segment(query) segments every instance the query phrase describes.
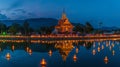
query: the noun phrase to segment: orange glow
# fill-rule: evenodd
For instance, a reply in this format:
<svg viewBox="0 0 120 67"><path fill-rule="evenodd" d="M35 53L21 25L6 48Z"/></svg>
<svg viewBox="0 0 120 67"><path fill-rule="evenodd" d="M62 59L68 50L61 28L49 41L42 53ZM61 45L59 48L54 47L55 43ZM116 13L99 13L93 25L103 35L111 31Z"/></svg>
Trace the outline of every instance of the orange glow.
<svg viewBox="0 0 120 67"><path fill-rule="evenodd" d="M79 49L77 47L76 49L76 53L78 53Z"/></svg>
<svg viewBox="0 0 120 67"><path fill-rule="evenodd" d="M49 52L49 56L52 56L52 50L49 50L48 54Z"/></svg>
<svg viewBox="0 0 120 67"><path fill-rule="evenodd" d="M102 49L104 49L104 45L102 45Z"/></svg>
<svg viewBox="0 0 120 67"><path fill-rule="evenodd" d="M40 63L42 67L45 66L46 66L47 63L46 63L45 59L42 59L41 63Z"/></svg>
<svg viewBox="0 0 120 67"><path fill-rule="evenodd" d="M105 64L107 64L108 63L108 59L107 55L104 59Z"/></svg>
<svg viewBox="0 0 120 67"><path fill-rule="evenodd" d="M76 62L77 60L77 58L76 53L73 57L73 61Z"/></svg>
<svg viewBox="0 0 120 67"><path fill-rule="evenodd" d="M32 53L32 50L30 48L28 52L31 56Z"/></svg>
<svg viewBox="0 0 120 67"><path fill-rule="evenodd" d="M11 57L9 53L6 54L6 59L9 60L10 60Z"/></svg>
<svg viewBox="0 0 120 67"><path fill-rule="evenodd" d="M100 47L98 47L98 52L100 52Z"/></svg>
<svg viewBox="0 0 120 67"><path fill-rule="evenodd" d="M96 50L94 48L92 51L93 56L94 55L96 54Z"/></svg>

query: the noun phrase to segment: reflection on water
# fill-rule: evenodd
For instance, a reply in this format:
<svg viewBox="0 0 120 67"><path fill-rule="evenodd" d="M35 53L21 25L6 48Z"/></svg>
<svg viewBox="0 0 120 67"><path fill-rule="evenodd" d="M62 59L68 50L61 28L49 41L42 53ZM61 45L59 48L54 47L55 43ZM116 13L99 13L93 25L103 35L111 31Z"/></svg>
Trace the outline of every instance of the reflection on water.
<svg viewBox="0 0 120 67"><path fill-rule="evenodd" d="M29 42L19 42L21 43L15 42L1 42L0 45L0 58L2 62L1 64L0 62L0 66L7 67L21 67L20 65L22 64L22 67L26 67L26 66L33 67L53 67L51 66L60 67L74 67L72 66L78 67L82 66L83 67L88 67L90 64L93 67L99 67L104 66L109 67L113 65L115 66L115 65L119 67L120 65L115 63L119 61L119 51L120 49L119 40L113 41L115 40L85 40L81 41L77 40L61 40L59 41L44 41L40 43L36 42L33 43ZM7 59L8 62L4 61ZM3 58L5 57L6 59ZM31 64L28 64L29 63Z"/></svg>

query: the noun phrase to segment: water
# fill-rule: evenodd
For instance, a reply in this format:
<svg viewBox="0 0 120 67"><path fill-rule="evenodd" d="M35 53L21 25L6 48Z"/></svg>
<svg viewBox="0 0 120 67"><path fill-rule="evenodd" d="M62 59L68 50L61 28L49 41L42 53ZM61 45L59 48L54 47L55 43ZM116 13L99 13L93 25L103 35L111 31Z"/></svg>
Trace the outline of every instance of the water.
<svg viewBox="0 0 120 67"><path fill-rule="evenodd" d="M120 49L120 45L119 41L107 40L98 41L94 40L94 41L89 40L79 41L75 41L71 40L67 41L68 40L64 41L64 40L62 41L53 41L51 42L47 41L43 43L9 43L6 42L0 43L0 48L1 52L0 53L0 67L42 67L41 64L40 65L42 59L44 58L47 64L46 63L46 67L120 67ZM5 57L7 53L11 53L10 54L11 57L9 59ZM107 56L108 61L105 62L104 59ZM77 59L73 58L74 55L76 55ZM48 52L52 51L52 53L51 54Z"/></svg>

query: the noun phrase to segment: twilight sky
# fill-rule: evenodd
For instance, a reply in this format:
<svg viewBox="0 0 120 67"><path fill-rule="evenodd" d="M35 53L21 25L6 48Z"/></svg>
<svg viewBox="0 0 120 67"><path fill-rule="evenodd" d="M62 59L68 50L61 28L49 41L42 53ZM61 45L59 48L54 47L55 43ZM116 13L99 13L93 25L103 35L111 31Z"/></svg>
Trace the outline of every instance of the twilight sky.
<svg viewBox="0 0 120 67"><path fill-rule="evenodd" d="M98 26L99 21L100 22L103 22L103 25L106 26L115 26L119 27L120 25L120 0L0 0L0 18L1 20L6 19L19 19L34 18L38 18L42 17L49 18L55 18L59 19L61 17L62 9L65 8L66 13L71 22L81 23L85 23L86 21L90 21L90 22L95 25L93 26Z"/></svg>

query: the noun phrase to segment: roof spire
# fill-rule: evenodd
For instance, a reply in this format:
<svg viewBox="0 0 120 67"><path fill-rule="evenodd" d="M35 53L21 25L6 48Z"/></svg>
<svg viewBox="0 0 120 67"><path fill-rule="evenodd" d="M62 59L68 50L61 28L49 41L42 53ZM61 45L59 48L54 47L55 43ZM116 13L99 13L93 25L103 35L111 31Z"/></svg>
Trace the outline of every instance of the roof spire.
<svg viewBox="0 0 120 67"><path fill-rule="evenodd" d="M63 8L62 17L62 19L67 19L65 11L65 8Z"/></svg>

